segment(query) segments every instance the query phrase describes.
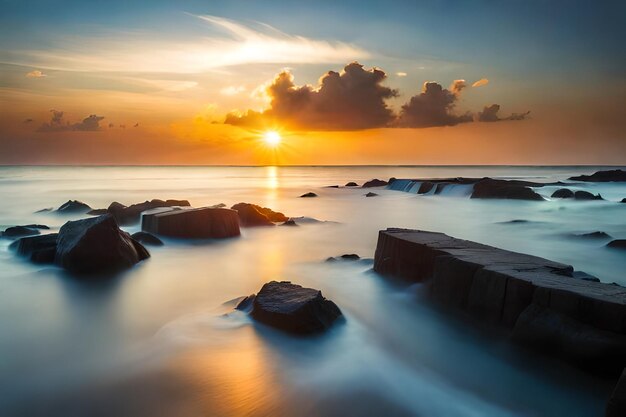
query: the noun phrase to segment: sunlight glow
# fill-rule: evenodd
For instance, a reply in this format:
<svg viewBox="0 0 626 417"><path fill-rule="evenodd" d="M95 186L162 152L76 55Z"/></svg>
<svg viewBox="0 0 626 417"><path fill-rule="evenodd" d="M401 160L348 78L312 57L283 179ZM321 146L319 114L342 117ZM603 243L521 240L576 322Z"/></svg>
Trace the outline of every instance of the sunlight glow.
<svg viewBox="0 0 626 417"><path fill-rule="evenodd" d="M268 131L264 133L263 138L265 144L271 147L275 147L279 145L281 142L281 137L279 133L275 131Z"/></svg>

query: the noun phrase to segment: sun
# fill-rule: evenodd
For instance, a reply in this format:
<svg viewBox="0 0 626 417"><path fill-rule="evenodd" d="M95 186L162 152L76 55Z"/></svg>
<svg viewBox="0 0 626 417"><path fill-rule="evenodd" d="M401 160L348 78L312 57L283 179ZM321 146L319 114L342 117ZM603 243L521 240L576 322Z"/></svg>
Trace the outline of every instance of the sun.
<svg viewBox="0 0 626 417"><path fill-rule="evenodd" d="M280 134L276 131L268 131L263 134L263 140L265 144L271 147L276 147L280 144L282 139Z"/></svg>

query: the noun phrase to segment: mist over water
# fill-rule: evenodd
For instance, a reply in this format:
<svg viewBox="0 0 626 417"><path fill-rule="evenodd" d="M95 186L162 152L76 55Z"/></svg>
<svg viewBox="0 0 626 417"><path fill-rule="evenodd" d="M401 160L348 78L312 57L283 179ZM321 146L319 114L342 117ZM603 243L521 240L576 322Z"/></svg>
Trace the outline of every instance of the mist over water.
<svg viewBox="0 0 626 417"><path fill-rule="evenodd" d="M604 281L626 285L624 253L604 247L609 240L582 239L573 235L603 230L614 238L626 238L626 204L617 203L626 196L626 184L576 184L567 188L600 193L607 201L526 201L469 199L463 186L453 187L442 195L422 195L377 188L378 197L365 198L366 189L323 187L378 178L497 177L549 182L596 171L597 167L0 167L0 229L19 224L44 223L54 232L67 221L83 217L34 212L76 198L95 208L105 208L113 201L129 204L155 198L188 199L193 206L247 202L269 207L290 216L307 216L328 222L289 227L242 229L242 237L220 241L193 241L166 239L164 247L148 247L152 258L107 281L87 282L72 277L55 267L29 264L8 249L9 240L0 239L0 416L139 416L240 416L593 416L602 414L612 383L585 374L555 360L536 357L443 312L425 300L421 286L392 282L371 271L371 261L325 263L325 258L351 252L372 259L379 229L402 227L444 232L454 236L567 263ZM253 293L271 279L284 280L319 289L342 309L345 318L324 335L297 339L255 323L233 309L236 298ZM546 198L559 186L535 189ZM305 199L297 197L311 190L320 197ZM132 234L140 226L123 227Z"/></svg>

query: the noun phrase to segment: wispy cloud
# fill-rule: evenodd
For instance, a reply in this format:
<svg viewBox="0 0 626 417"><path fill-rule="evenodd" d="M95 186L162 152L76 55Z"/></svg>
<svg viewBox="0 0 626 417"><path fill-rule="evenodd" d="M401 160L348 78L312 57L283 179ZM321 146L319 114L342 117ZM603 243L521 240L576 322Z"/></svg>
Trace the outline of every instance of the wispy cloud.
<svg viewBox="0 0 626 417"><path fill-rule="evenodd" d="M230 66L253 64L279 64L336 63L371 57L370 53L359 47L349 43L310 38L285 33L266 24L255 22L248 24L220 17L204 15L188 15L193 19L199 19L207 24L207 36L189 35L188 39L171 41L158 34L148 34L144 32L106 33L92 37L57 39L57 46L44 50L21 50L11 51L16 64L64 70L79 71L163 73L200 73ZM215 28L224 33L215 35Z"/></svg>
<svg viewBox="0 0 626 417"><path fill-rule="evenodd" d="M472 84L472 87L478 87L486 85L489 83L489 80L485 78L483 78L477 81Z"/></svg>
<svg viewBox="0 0 626 417"><path fill-rule="evenodd" d="M39 70L34 70L32 71L31 71L26 74L26 77L31 78L42 78L48 76Z"/></svg>

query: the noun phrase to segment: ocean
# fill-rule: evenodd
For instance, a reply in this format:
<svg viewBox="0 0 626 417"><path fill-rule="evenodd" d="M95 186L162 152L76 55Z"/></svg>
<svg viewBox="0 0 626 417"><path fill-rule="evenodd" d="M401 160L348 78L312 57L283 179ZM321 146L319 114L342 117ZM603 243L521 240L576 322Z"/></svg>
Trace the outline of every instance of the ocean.
<svg viewBox="0 0 626 417"><path fill-rule="evenodd" d="M365 198L366 189L326 187L354 181L395 178L493 177L543 182L566 181L569 176L591 173L606 167L431 166L259 167L63 167L0 167L0 230L13 225L36 223L49 225L52 233L68 221L87 216L38 211L76 198L95 208L105 208L113 201L130 204L152 199L187 199L194 207L245 202L266 206L292 217L304 216L321 220L296 227L245 228L239 238L215 241L165 239L164 247L149 247L151 258L108 280L92 281L73 277L54 266L34 265L16 256L8 247L12 241L0 238L0 416L424 416L601 416L613 382L597 378L551 358L539 357L470 325L427 301L419 284L410 285L381 277L371 270L378 231L392 226L443 232L457 237L567 263L604 281L626 285L626 254L606 247L607 239L583 239L575 235L603 230L614 238L626 238L626 205L618 202L626 196L626 183L578 183L568 188L602 194L604 201L550 200L555 185L535 189L548 201L490 200L470 199L466 189L454 186L441 195L420 195L377 187L377 197ZM299 339L252 322L242 313L232 311L238 297L255 293L269 280L286 280L319 290L341 308L345 318L323 335ZM357 262L325 262L326 258L354 252L365 259ZM298 198L311 190L318 198ZM139 225L122 228L130 232L139 231Z"/></svg>

